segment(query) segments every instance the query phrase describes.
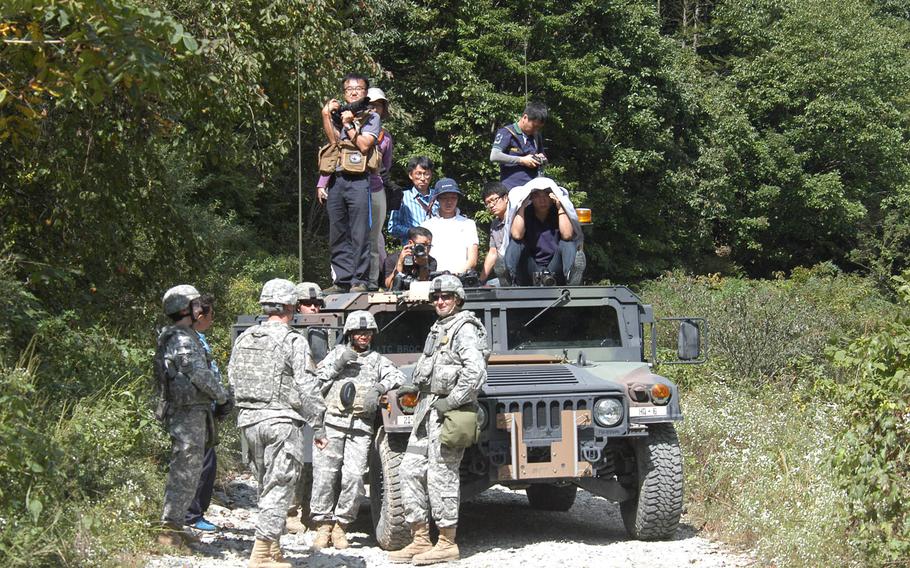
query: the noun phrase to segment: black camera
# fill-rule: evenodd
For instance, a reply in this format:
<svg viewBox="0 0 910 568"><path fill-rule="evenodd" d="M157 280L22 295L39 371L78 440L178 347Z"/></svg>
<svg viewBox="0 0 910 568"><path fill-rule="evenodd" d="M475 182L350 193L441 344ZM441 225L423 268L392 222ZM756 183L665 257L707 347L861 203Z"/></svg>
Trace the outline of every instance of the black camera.
<svg viewBox="0 0 910 568"><path fill-rule="evenodd" d="M458 276L464 288L473 288L480 287L480 283L479 274L474 270L470 270L458 275Z"/></svg>
<svg viewBox="0 0 910 568"><path fill-rule="evenodd" d="M332 111L331 116L333 124L338 128L342 128L343 124L342 119L342 113L345 111L351 111L355 116L359 116L369 109L370 98L365 96L353 102L341 105L337 110Z"/></svg>
<svg viewBox="0 0 910 568"><path fill-rule="evenodd" d="M428 248L426 244L420 243L415 243L412 247L413 256L420 258L428 256Z"/></svg>
<svg viewBox="0 0 910 568"><path fill-rule="evenodd" d="M417 280L415 277L399 273L394 277L391 290L396 291L409 290L412 283Z"/></svg>
<svg viewBox="0 0 910 568"><path fill-rule="evenodd" d="M536 286L548 287L557 285L557 281L554 275L548 270L541 270L533 273L533 285Z"/></svg>

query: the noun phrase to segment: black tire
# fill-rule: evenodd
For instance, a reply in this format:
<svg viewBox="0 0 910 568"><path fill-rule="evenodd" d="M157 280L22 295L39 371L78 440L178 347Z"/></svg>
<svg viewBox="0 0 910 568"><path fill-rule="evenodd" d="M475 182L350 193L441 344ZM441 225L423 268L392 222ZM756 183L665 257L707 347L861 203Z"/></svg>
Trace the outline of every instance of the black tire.
<svg viewBox="0 0 910 568"><path fill-rule="evenodd" d="M566 485L562 486L547 484L532 484L526 490L527 497L531 507L538 510L564 512L569 510L573 505L576 499L577 489L575 485Z"/></svg>
<svg viewBox="0 0 910 568"><path fill-rule="evenodd" d="M670 539L675 536L683 509L683 470L682 457L676 432L672 424L654 424L649 426L649 435L645 438L636 440L632 444L636 459L636 487L632 488L635 496L620 504L623 522L627 532L632 538L649 541Z"/></svg>
<svg viewBox="0 0 910 568"><path fill-rule="evenodd" d="M381 548L385 550L399 550L411 542L411 531L405 520L405 515L399 469L407 444L407 438L403 436L388 436L382 427L377 432L370 456L370 497L371 513L375 537Z"/></svg>

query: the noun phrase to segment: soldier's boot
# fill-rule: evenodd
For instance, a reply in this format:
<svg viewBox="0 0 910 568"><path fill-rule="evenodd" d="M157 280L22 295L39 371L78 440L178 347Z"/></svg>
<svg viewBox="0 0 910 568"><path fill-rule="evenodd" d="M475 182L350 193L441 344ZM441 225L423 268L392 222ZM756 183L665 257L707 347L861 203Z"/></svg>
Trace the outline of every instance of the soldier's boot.
<svg viewBox="0 0 910 568"><path fill-rule="evenodd" d="M313 549L323 549L328 547L331 540L333 524L331 521L322 521L317 524L316 538L313 544Z"/></svg>
<svg viewBox="0 0 910 568"><path fill-rule="evenodd" d="M272 557L271 548L274 543L260 539L256 539L249 559L248 568L292 568L291 564L284 562L276 562Z"/></svg>
<svg viewBox="0 0 910 568"><path fill-rule="evenodd" d="M303 524L298 516L296 510L288 511L288 515L286 521L286 529L289 534L301 534L307 532L307 527Z"/></svg>
<svg viewBox="0 0 910 568"><path fill-rule="evenodd" d="M168 523L164 523L156 538L158 544L175 548L188 549L188 542L190 542L189 535L182 530L182 528Z"/></svg>
<svg viewBox="0 0 910 568"><path fill-rule="evenodd" d="M410 563L415 556L430 551L433 547L430 537L429 525L425 523L411 524L412 542L402 549L390 552L387 558L394 563Z"/></svg>
<svg viewBox="0 0 910 568"><path fill-rule="evenodd" d="M455 541L456 527L439 528L439 537L437 543L430 551L414 556L413 561L413 565L427 565L437 563L455 561L459 560L460 556L458 547Z"/></svg>
<svg viewBox="0 0 910 568"><path fill-rule="evenodd" d="M283 556L278 539L270 544L270 555L274 568L291 568L292 566Z"/></svg>
<svg viewBox="0 0 910 568"><path fill-rule="evenodd" d="M331 538L334 549L341 550L349 547L349 543L347 539L345 529L346 525L336 522L331 532Z"/></svg>

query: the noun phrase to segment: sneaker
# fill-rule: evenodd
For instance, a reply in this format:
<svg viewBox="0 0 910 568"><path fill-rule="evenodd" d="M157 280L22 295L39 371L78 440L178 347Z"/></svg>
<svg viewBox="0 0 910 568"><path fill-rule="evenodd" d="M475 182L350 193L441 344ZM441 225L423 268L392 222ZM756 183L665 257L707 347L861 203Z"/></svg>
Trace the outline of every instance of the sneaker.
<svg viewBox="0 0 910 568"><path fill-rule="evenodd" d="M368 292L368 287L364 284L359 284L351 286L350 291L352 293Z"/></svg>
<svg viewBox="0 0 910 568"><path fill-rule="evenodd" d="M205 519L202 518L192 525L192 528L202 531L210 532L218 530L218 527Z"/></svg>

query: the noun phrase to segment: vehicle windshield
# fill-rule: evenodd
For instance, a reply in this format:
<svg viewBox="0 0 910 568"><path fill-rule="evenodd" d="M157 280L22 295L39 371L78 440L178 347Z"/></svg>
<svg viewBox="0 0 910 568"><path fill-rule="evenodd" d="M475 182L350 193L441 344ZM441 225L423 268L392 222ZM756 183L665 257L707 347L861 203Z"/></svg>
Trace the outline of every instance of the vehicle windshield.
<svg viewBox="0 0 910 568"><path fill-rule="evenodd" d="M377 335L373 342L373 349L382 354L415 353L422 352L430 328L437 319L434 309L413 309L401 315L401 312L380 312L374 314L380 331L397 316L402 315L392 325ZM475 314L483 322L483 312L475 309Z"/></svg>
<svg viewBox="0 0 910 568"><path fill-rule="evenodd" d="M516 350L610 347L622 347L618 314L611 305L592 306L554 307L548 310L526 327L525 324L540 312L543 307L525 308L510 308L507 313L508 323L508 333L507 337L509 349Z"/></svg>

